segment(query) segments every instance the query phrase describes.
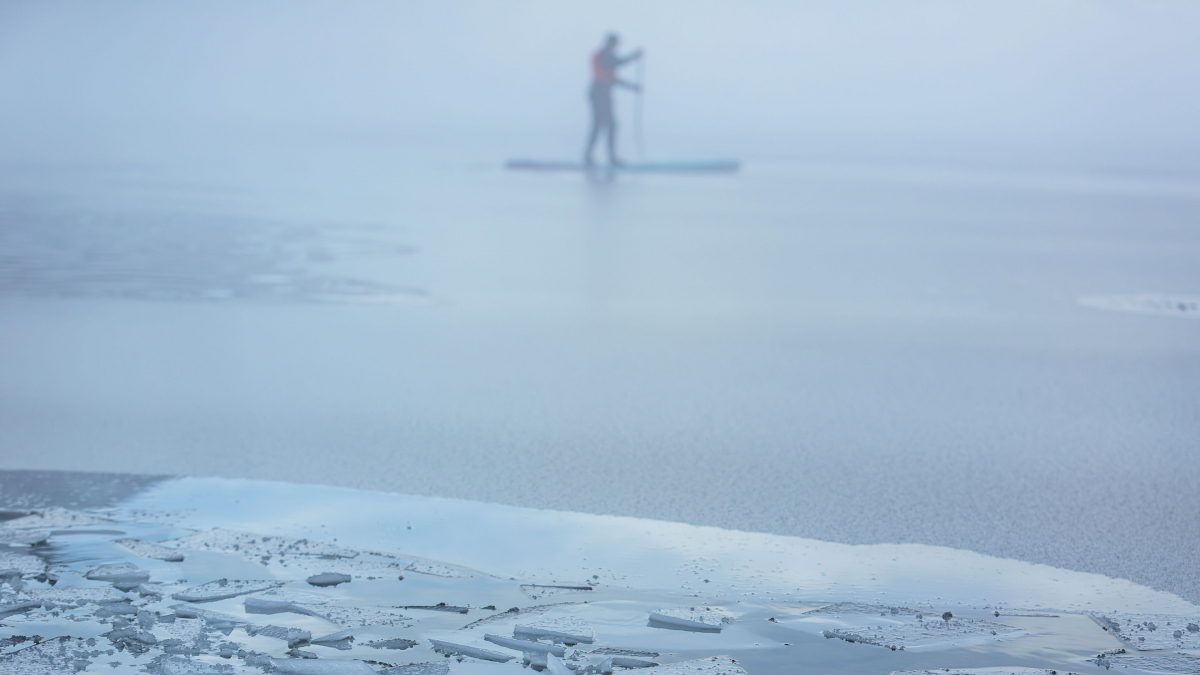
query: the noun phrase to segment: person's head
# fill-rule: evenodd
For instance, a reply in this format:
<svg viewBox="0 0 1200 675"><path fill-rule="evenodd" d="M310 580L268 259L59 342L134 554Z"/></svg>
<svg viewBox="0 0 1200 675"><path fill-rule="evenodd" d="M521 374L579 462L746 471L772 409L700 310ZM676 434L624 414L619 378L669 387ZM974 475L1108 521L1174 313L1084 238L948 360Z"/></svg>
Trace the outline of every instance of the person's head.
<svg viewBox="0 0 1200 675"><path fill-rule="evenodd" d="M611 50L616 48L620 41L619 35L614 32L609 32L606 36L603 48Z"/></svg>

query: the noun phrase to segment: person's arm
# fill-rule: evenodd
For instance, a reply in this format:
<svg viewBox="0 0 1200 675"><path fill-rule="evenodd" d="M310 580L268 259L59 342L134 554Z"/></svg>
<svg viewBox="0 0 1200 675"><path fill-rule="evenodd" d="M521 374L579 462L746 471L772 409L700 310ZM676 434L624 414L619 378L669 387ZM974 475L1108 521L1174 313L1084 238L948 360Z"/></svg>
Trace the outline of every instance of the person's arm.
<svg viewBox="0 0 1200 675"><path fill-rule="evenodd" d="M643 50L640 49L625 57L617 58L617 65L618 67L637 60L643 58Z"/></svg>

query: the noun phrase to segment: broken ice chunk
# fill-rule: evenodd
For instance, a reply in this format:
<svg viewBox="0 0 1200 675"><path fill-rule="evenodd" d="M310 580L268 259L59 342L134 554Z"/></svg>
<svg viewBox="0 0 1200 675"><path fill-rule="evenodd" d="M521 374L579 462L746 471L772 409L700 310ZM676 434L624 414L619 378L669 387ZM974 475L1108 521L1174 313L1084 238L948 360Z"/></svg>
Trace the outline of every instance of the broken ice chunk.
<svg viewBox="0 0 1200 675"><path fill-rule="evenodd" d="M487 641L503 647L527 653L551 653L561 658L565 655L565 647L544 644L534 641L509 638L495 635L488 634L483 637Z"/></svg>
<svg viewBox="0 0 1200 675"><path fill-rule="evenodd" d="M268 626L246 631L252 635L259 635L284 640L286 641L289 647L310 642L312 637L310 631L293 628L268 625Z"/></svg>
<svg viewBox="0 0 1200 675"><path fill-rule="evenodd" d="M335 558L353 558L359 555L358 551L325 542L279 536L260 535L215 528L178 539L172 543L182 549L195 549L231 553L238 553L249 558L261 558L265 556L287 556Z"/></svg>
<svg viewBox="0 0 1200 675"><path fill-rule="evenodd" d="M395 638L391 639L385 639L377 640L366 643L369 647L378 649L404 650L417 645L418 641L402 638Z"/></svg>
<svg viewBox="0 0 1200 675"><path fill-rule="evenodd" d="M595 634L588 624L582 620L575 617L544 618L527 624L518 624L514 627L513 638L535 640L546 638L556 643L561 643L571 646L580 643L592 644L595 639Z"/></svg>
<svg viewBox="0 0 1200 675"><path fill-rule="evenodd" d="M498 662L506 662L516 657L480 648L479 648L442 641L440 640L430 639L435 651L450 656L460 655L483 660Z"/></svg>
<svg viewBox="0 0 1200 675"><path fill-rule="evenodd" d="M448 578L459 578L470 577L471 575L463 570L442 564L428 561L415 561L404 568L405 570L423 574Z"/></svg>
<svg viewBox="0 0 1200 675"><path fill-rule="evenodd" d="M715 612L708 608L671 608L650 612L648 625L652 627L699 632L720 632L731 619L720 612Z"/></svg>
<svg viewBox="0 0 1200 675"><path fill-rule="evenodd" d="M156 544L135 539L118 539L113 542L130 551L139 557L170 562L182 562L185 556L182 552Z"/></svg>
<svg viewBox="0 0 1200 675"><path fill-rule="evenodd" d="M349 629L339 631L318 637L311 638L310 642L315 645L318 645L340 649L351 649L350 643L354 641L353 631Z"/></svg>
<svg viewBox="0 0 1200 675"><path fill-rule="evenodd" d="M282 586L283 582L259 580L233 580L222 579L200 585L172 595L174 599L197 603L210 602L262 591Z"/></svg>
<svg viewBox="0 0 1200 675"><path fill-rule="evenodd" d="M352 579L350 575L330 572L325 572L308 577L306 581L311 585L320 587L337 586L338 584L350 582Z"/></svg>
<svg viewBox="0 0 1200 675"><path fill-rule="evenodd" d="M46 542L51 535L51 531L46 529L0 529L0 544L27 546L37 545Z"/></svg>
<svg viewBox="0 0 1200 675"><path fill-rule="evenodd" d="M681 662L667 665L658 666L641 671L641 675L747 675L746 671L736 664L734 660L727 656L716 656L707 658Z"/></svg>
<svg viewBox="0 0 1200 675"><path fill-rule="evenodd" d="M313 659L271 659L276 671L290 675L375 675L375 670L365 663L357 660Z"/></svg>
<svg viewBox="0 0 1200 675"><path fill-rule="evenodd" d="M177 604L169 607L175 612L175 616L187 619L202 619L205 624L228 634L237 626L244 626L248 633L254 634L260 627L250 623L244 619L230 615L203 609L184 604Z"/></svg>
<svg viewBox="0 0 1200 675"><path fill-rule="evenodd" d="M139 569L136 565L129 563L119 563L115 564L106 564L89 571L83 576L90 580L111 582L125 586L122 590L129 590L149 580L149 573Z"/></svg>
<svg viewBox="0 0 1200 675"><path fill-rule="evenodd" d="M560 658L552 654L546 654L546 664L544 672L550 675L573 675L573 671L566 666Z"/></svg>
<svg viewBox="0 0 1200 675"><path fill-rule="evenodd" d="M572 594L592 591L593 587L587 586L551 585L531 584L523 584L519 586L523 592L532 599L537 599L548 596L563 594Z"/></svg>

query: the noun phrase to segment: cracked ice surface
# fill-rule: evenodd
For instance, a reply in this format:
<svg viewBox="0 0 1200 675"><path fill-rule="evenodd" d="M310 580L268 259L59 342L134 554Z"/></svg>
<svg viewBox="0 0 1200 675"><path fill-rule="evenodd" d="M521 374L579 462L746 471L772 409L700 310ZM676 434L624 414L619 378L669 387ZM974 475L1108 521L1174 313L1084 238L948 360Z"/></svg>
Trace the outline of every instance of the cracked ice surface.
<svg viewBox="0 0 1200 675"><path fill-rule="evenodd" d="M1193 643L1194 606L1170 595L1115 580L944 549L915 546L849 546L632 519L619 519L334 489L215 479L179 479L103 514L106 530L96 530L88 512L68 517L85 536L54 536L39 546L0 547L17 567L0 578L0 669L11 663L118 673L377 673L391 675L517 675L524 666L577 675L597 675L629 667L647 675L764 675L796 672L802 664L829 673L947 672L968 654L986 669L960 672L1000 674L1014 661L1065 673L1095 667L1084 656L1108 653L1110 667L1153 670L1114 651L1128 635L1180 649ZM353 581L320 586L308 580L322 573L347 574ZM148 558L129 541L150 542L172 555ZM1156 668L1190 661L1142 651ZM568 591L562 602L536 604L544 589ZM1121 625L1106 631L1092 615ZM321 522L313 522L313 501L320 503ZM663 621L686 630L656 629Z"/></svg>
<svg viewBox="0 0 1200 675"><path fill-rule="evenodd" d="M1164 650L1200 650L1200 607L1195 612L1187 615L1173 615L1112 612L1092 617L1099 623L1125 644L1139 651Z"/></svg>

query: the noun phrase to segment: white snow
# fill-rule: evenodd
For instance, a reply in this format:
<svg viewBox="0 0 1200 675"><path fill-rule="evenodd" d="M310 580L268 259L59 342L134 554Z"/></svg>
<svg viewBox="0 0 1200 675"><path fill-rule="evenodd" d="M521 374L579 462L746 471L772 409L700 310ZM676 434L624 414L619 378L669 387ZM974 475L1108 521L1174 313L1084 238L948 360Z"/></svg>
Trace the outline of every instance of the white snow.
<svg viewBox="0 0 1200 675"><path fill-rule="evenodd" d="M746 675L746 671L738 665L730 658L726 656L717 656L704 659L691 660L667 665L663 665L638 671L638 675Z"/></svg>

